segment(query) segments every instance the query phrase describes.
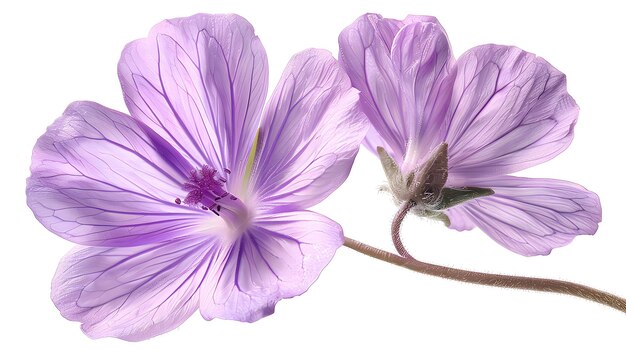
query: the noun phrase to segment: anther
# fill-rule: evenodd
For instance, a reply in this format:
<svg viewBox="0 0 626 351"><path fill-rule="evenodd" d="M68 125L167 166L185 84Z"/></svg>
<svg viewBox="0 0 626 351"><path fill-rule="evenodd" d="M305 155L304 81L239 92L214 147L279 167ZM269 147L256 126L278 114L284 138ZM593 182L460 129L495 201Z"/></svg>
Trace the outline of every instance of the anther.
<svg viewBox="0 0 626 351"><path fill-rule="evenodd" d="M219 201L232 195L224 189L227 178L221 175L213 168L205 164L201 168L190 171L189 181L183 184L183 190L189 191L187 195L182 201L179 197L174 201L178 204L184 203L191 206L198 206L203 210L210 210L218 215L222 207L216 204ZM224 169L224 173L229 174L232 172L228 169Z"/></svg>
<svg viewBox="0 0 626 351"><path fill-rule="evenodd" d="M182 202L180 198L176 198L175 201L176 204L180 205Z"/></svg>

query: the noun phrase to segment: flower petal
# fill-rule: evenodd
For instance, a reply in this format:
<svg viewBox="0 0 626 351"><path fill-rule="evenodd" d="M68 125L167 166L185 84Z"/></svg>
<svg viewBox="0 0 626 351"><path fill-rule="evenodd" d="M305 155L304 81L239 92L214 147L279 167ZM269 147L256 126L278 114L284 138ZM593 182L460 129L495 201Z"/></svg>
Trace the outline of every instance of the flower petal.
<svg viewBox="0 0 626 351"><path fill-rule="evenodd" d="M461 205L457 205L446 210L445 213L450 221L449 228L459 231L471 230L475 228L476 226L472 219L463 208Z"/></svg>
<svg viewBox="0 0 626 351"><path fill-rule="evenodd" d="M441 123L444 110L449 100L452 87L452 79L446 79L453 60L446 33L434 17L411 16L402 22L396 20L384 19L379 15L369 14L361 17L343 31L339 36L340 54L340 62L350 77L354 86L362 92L363 107L374 128L389 145L386 150L396 158L400 155L405 155L408 142L418 142L415 146L425 154L435 141L437 128ZM385 146L372 144L377 140L366 141L374 146ZM395 159L400 164L403 159Z"/></svg>
<svg viewBox="0 0 626 351"><path fill-rule="evenodd" d="M427 18L424 20L409 24L403 27L397 34L392 47L391 54L394 67L398 70L403 111L403 121L409 134L405 142L414 142L418 152L415 162L428 155L429 151L437 147L440 141L438 132L444 120L445 113L450 101L455 76L450 74L454 61L446 33L442 27L435 18ZM416 163L407 166L411 171L415 169Z"/></svg>
<svg viewBox="0 0 626 351"><path fill-rule="evenodd" d="M266 53L252 26L243 18L236 15L213 15L199 14L191 17L168 20L155 26L147 38L131 42L123 51L118 68L123 90L131 115L147 124L184 155L197 167L207 164L219 170L227 168L232 171L231 179L240 179L243 175L247 159L258 125L262 105L266 99L268 74Z"/></svg>
<svg viewBox="0 0 626 351"><path fill-rule="evenodd" d="M261 218L235 243L224 257L223 266L214 277L206 280L200 291L200 310L205 319L218 318L252 322L273 313L275 304L283 298L290 298L304 293L317 278L323 269L331 260L335 252L343 243L343 233L339 224L317 213L305 211L278 214Z"/></svg>
<svg viewBox="0 0 626 351"><path fill-rule="evenodd" d="M258 199L261 203L271 203L274 208L281 206L293 209L305 209L321 201L339 186L347 177L361 142L367 130L368 123L357 107L358 92L351 87L348 77L339 66L336 60L327 51L311 49L295 55L288 64L264 113L259 136L259 147L252 178Z"/></svg>
<svg viewBox="0 0 626 351"><path fill-rule="evenodd" d="M396 33L403 25L401 21L383 19L379 14L367 14L360 17L352 24L342 31L339 37L339 61L348 74L354 87L360 90L363 108L374 128L389 145L388 151L393 155L403 155L408 134L404 127L403 120L400 110L399 87L398 79L390 57L392 43Z"/></svg>
<svg viewBox="0 0 626 351"><path fill-rule="evenodd" d="M91 102L78 102L70 105L61 117L55 121L38 141L33 150L31 176L27 182L27 202L37 218L47 229L64 238L80 244L104 246L135 246L183 235L206 222L209 214L184 206L176 205L174 199L184 195L182 185L187 179L191 166L161 138L144 125L123 114Z"/></svg>
<svg viewBox="0 0 626 351"><path fill-rule="evenodd" d="M491 45L472 48L460 57L457 64L457 75L452 100L447 116L447 128L444 132L443 140L449 143L449 163L451 175L467 179L478 179L486 175L500 175L514 172L547 161L562 152L571 142L579 109L572 97L567 93L565 76L543 59L514 47Z"/></svg>
<svg viewBox="0 0 626 351"><path fill-rule="evenodd" d="M534 179L509 176L500 176L477 182L477 186L488 187L496 191L493 195L469 201L453 208L460 216L448 213L453 227L465 227L463 218L468 218L501 245L517 253L527 256L549 254L552 249L566 245L578 235L591 235L595 233L601 220L601 205L597 195L574 183L551 179Z"/></svg>
<svg viewBox="0 0 626 351"><path fill-rule="evenodd" d="M197 310L199 302L199 288L206 272L215 255L215 248L206 236L193 236L145 246L120 248L77 247L63 258L52 281L52 300L65 318L81 322L83 331L92 338L113 337L134 341L150 338L176 328Z"/></svg>

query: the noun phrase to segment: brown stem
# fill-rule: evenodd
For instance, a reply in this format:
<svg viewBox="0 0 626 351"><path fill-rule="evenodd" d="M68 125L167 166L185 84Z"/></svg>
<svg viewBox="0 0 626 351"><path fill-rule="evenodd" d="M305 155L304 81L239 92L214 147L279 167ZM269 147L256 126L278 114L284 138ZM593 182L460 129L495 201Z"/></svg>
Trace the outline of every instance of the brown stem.
<svg viewBox="0 0 626 351"><path fill-rule="evenodd" d="M626 300L618 296L583 285L560 280L493 274L463 270L418 261L408 254L401 241L399 235L401 223L412 206L405 204L400 209L396 215L392 224L392 236L396 249L405 257L385 251L346 237L344 245L356 251L374 258L403 267L416 272L448 279L470 283L491 286L557 293L575 296L602 304L626 313Z"/></svg>
<svg viewBox="0 0 626 351"><path fill-rule="evenodd" d="M400 236L400 231L401 225L405 217L411 209L416 204L412 201L406 201L400 208L394 217L391 228L391 234L393 243L396 250L401 256L412 259L417 261L406 249L404 246Z"/></svg>

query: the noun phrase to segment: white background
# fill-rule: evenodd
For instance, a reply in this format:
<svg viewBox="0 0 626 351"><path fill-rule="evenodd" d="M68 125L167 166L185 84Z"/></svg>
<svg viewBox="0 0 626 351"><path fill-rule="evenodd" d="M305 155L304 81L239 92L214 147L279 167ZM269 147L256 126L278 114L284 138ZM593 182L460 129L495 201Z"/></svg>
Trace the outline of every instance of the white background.
<svg viewBox="0 0 626 351"><path fill-rule="evenodd" d="M554 160L522 173L529 176L561 178L577 182L600 194L605 216L596 237L582 237L547 257L525 258L506 251L478 230L459 233L437 224L411 218L403 230L410 251L427 261L481 271L568 279L626 296L626 231L624 227L624 163L626 81L623 12L615 5L596 0L583 7L570 1L559 4L547 1L485 2L468 0L456 4L446 1L291 1L283 4L267 1L150 1L146 2L117 1L4 1L0 7L0 112L2 237L0 253L0 350L101 350L208 350L271 349L276 350L359 349L477 349L486 350L593 349L598 350L625 349L626 315L598 304L570 297L475 286L419 275L342 248L318 280L305 295L278 303L275 314L252 324L216 320L208 323L197 314L169 334L136 344L113 339L91 340L80 332L79 325L61 317L49 298L50 282L59 259L73 245L44 230L25 204L24 190L33 143L72 100L91 100L126 112L115 71L119 55L126 42L145 36L152 25L166 18L185 16L199 12L216 13L235 12L252 22L268 53L270 65L270 92L290 55L308 47L326 48L337 54L337 34L364 12L379 12L387 17L402 18L408 14L436 15L447 30L456 56L473 46L485 43L512 44L542 56L568 75L569 90L582 108L572 147ZM342 223L346 235L391 250L388 229L394 208L388 197L376 191L384 179L376 158L361 151L350 176L342 188L315 209Z"/></svg>

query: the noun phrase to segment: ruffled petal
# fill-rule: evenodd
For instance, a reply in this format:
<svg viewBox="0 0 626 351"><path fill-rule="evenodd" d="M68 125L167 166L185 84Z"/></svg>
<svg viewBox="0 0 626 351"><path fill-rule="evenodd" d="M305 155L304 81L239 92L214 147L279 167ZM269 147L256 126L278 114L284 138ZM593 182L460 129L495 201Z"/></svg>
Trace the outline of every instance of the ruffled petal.
<svg viewBox="0 0 626 351"><path fill-rule="evenodd" d="M493 195L469 201L453 208L456 214L447 211L454 229L466 227L466 218L470 218L473 223L501 245L512 251L527 256L549 254L553 248L561 247L569 243L578 235L594 235L602 218L600 200L596 194L574 183L551 179L534 179L509 176L501 176L480 181L475 186L488 187L496 191Z"/></svg>
<svg viewBox="0 0 626 351"><path fill-rule="evenodd" d="M221 256L223 264L210 279L206 279L200 291L200 310L205 319L218 318L252 322L273 313L275 304L283 298L290 298L304 293L317 278L323 269L331 260L335 252L343 243L343 233L339 224L321 215L306 211L285 213L259 218L251 229L226 252Z"/></svg>
<svg viewBox="0 0 626 351"><path fill-rule="evenodd" d="M85 245L108 246L132 246L164 240L183 235L205 224L209 215L201 211L175 204L175 199L184 195L182 185L187 179L191 170L189 163L148 127L126 115L91 102L78 102L70 105L61 117L54 122L36 144L33 151L31 170L32 174L27 181L27 203L37 218L47 229L68 240Z"/></svg>
<svg viewBox="0 0 626 351"><path fill-rule="evenodd" d="M354 86L362 92L363 109L378 133L389 146L386 150L395 158L406 154L408 141L415 143L418 150L425 154L434 142L434 137L438 137L436 125L440 125L444 110L449 100L452 87L452 79L446 79L453 60L446 33L434 17L418 16L411 16L403 21L384 19L379 15L367 14L358 19L341 33L339 38L340 54L339 59L341 64L346 70ZM367 144L372 144L378 140L370 140L368 135ZM403 159L395 159L400 164Z"/></svg>
<svg viewBox="0 0 626 351"><path fill-rule="evenodd" d="M115 248L77 247L63 258L52 281L52 300L65 318L82 323L82 330L91 338L114 337L132 341L147 339L176 328L198 309L199 301L199 288L206 272L215 257L215 246L204 236L178 238L167 242L137 247Z"/></svg>
<svg viewBox="0 0 626 351"><path fill-rule="evenodd" d="M323 200L347 178L360 144L369 124L358 108L358 92L351 87L349 79L328 51L311 49L295 55L288 64L264 112L259 138L259 147L253 171L252 180L255 195L260 203L269 204L274 208L305 209Z"/></svg>
<svg viewBox="0 0 626 351"><path fill-rule="evenodd" d="M572 97L567 93L565 76L541 58L514 47L491 45L472 48L460 57L457 64L457 73L452 100L447 116L447 125L443 138L449 145L449 171L452 178L477 179L486 176L512 173L549 160L567 148L573 138L573 129L578 113L578 108Z"/></svg>
<svg viewBox="0 0 626 351"><path fill-rule="evenodd" d="M119 63L118 70L127 105L132 115L147 124L184 155L197 167L207 163L220 171L226 168L232 170L231 179L240 179L245 169L246 160L257 129L262 105L266 99L268 74L266 53L251 24L238 15L213 15L199 14L191 17L168 20L155 26L147 38L138 40L127 45L123 52Z"/></svg>

